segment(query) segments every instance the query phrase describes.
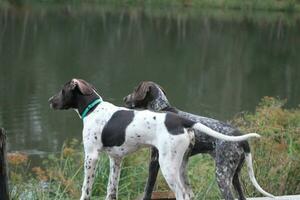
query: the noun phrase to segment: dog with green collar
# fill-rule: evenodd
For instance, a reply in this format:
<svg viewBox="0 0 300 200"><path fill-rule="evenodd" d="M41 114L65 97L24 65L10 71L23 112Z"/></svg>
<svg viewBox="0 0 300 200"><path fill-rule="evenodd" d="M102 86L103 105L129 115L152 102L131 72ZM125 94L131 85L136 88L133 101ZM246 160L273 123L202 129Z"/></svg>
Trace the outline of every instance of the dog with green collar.
<svg viewBox="0 0 300 200"><path fill-rule="evenodd" d="M103 100L92 85L81 79L73 79L67 82L59 92L49 99L50 107L57 110L70 109L75 109L79 114L83 122L83 141L85 157L84 162L84 179L82 189L82 194L80 200L86 200L90 198L95 175L96 163L101 152L106 152L110 160L110 170L106 200L113 200L117 198L118 185L122 160L125 156L143 147L155 147L159 153L159 162L163 175L171 189L175 194L177 200L189 200L193 198L193 193L189 186L184 180L184 176L185 172L184 168L187 155L194 142L194 133L193 129L199 130L206 134L219 139L229 141L242 141L252 137L260 137L255 133L248 134L240 136L229 136L221 134L200 123L184 118L172 113L164 113L154 112L146 110L142 111L134 110L123 107L119 107Z"/></svg>

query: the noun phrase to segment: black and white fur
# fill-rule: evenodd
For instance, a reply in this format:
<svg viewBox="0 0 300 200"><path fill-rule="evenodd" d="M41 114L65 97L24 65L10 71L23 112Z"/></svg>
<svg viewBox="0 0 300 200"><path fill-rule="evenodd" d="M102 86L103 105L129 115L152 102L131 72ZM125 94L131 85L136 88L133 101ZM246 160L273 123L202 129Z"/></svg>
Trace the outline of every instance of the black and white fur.
<svg viewBox="0 0 300 200"><path fill-rule="evenodd" d="M239 142L228 142L214 138L198 130L195 130L195 145L194 145L190 155L193 155L201 153L207 153L211 155L215 161L216 170L215 172L217 180L222 196L227 200L233 200L234 196L231 189L232 184L238 195L239 200L246 200L239 178L239 174L245 159L247 165L249 176L256 189L266 196L271 197L275 197L268 193L261 188L255 179L252 162L252 157L250 151L250 147L247 141ZM181 111L171 106L163 89L156 83L149 81L145 81L140 83L134 91L124 98L125 106L129 108L139 108L148 109L154 111L166 111L175 113L180 116L203 124L208 127L225 135L240 135L240 131L228 124L217 120L196 115ZM151 149L151 160L149 166L149 177L145 189L143 200L150 200L153 189L159 168L159 164L158 160L161 154L154 148Z"/></svg>
<svg viewBox="0 0 300 200"><path fill-rule="evenodd" d="M104 151L109 155L110 163L110 172L107 190L106 200L117 199L117 194L122 158L126 155L142 147L152 146L156 148L160 155L158 161L160 165L162 173L171 189L175 194L177 200L190 200L193 196L192 191L186 183L184 173L184 157L188 153L189 147L193 142L194 138L194 134L193 129L201 131L214 137L221 138L225 140L236 141L244 140L250 137L259 137L255 133L236 137L223 135L201 124L188 119L183 118L173 113L159 113L146 110L142 111L131 110L123 107L118 107L108 102L104 101L94 107L83 120L83 141L85 156L84 173L81 200L85 200L90 198L95 174L97 160L100 152ZM53 109L74 109L81 115L87 106L96 99L101 98L90 84L83 80L79 79L73 79L65 84L60 92L49 99L50 105Z"/></svg>

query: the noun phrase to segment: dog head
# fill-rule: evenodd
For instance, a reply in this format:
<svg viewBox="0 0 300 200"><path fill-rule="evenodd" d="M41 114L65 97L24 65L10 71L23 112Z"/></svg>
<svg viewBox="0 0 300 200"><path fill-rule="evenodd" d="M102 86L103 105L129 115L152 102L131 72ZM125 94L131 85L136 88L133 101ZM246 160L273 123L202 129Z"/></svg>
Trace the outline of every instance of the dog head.
<svg viewBox="0 0 300 200"><path fill-rule="evenodd" d="M49 99L50 107L54 109L59 109L59 110L72 108L77 109L79 106L81 100L85 97L91 97L94 93L95 90L93 86L85 81L81 79L72 79L71 81L67 82L57 94L53 96Z"/></svg>
<svg viewBox="0 0 300 200"><path fill-rule="evenodd" d="M161 110L170 105L166 97L165 92L162 87L155 83L150 81L142 81L134 90L132 93L123 98L124 104L127 108L140 108L147 109L145 108L151 109L157 111Z"/></svg>

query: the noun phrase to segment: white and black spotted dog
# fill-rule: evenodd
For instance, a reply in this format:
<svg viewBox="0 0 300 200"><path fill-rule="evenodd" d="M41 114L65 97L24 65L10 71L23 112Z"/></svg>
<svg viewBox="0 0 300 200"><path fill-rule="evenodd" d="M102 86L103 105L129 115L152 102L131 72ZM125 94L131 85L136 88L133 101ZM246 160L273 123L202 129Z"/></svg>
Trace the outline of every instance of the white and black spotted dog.
<svg viewBox="0 0 300 200"><path fill-rule="evenodd" d="M217 139L205 134L201 131L195 129L195 143L191 151L191 155L202 153L207 153L211 155L215 161L216 171L216 176L219 187L223 197L226 200L233 200L234 196L231 190L232 185L233 185L238 195L239 200L246 200L239 178L239 174L245 159L247 165L250 178L254 186L264 195L270 197L274 197L273 195L266 192L260 187L255 178L252 163L252 158L248 141L238 142L227 142ZM163 89L156 83L149 81L142 81L133 92L124 98L125 105L129 108L137 108L148 109L154 111L162 111L175 113L180 116L205 125L216 131L223 133L225 135L241 135L240 131L229 124L217 120L188 113L171 106ZM160 153L153 146L151 153L151 161L149 165L149 177L145 189L143 200L150 200L153 189L159 168L158 158L160 157Z"/></svg>
<svg viewBox="0 0 300 200"><path fill-rule="evenodd" d="M171 189L175 194L177 200L187 200L191 199L193 195L191 190L184 180L184 157L187 153L194 138L194 134L191 128L202 131L204 133L217 138L230 141L240 141L252 137L259 137L256 133L236 137L223 135L201 124L188 119L183 118L171 113L160 113L148 111L138 111L116 106L108 102L102 100L93 87L85 81L80 79L72 79L63 86L59 93L49 99L50 105L53 109L75 109L79 114L83 121L83 142L85 155L84 172L81 200L90 199L96 166L96 163L100 152L104 151L109 155L110 163L110 172L107 190L106 200L117 199L117 194L122 158L126 155L142 147L153 146L159 151L159 162L161 167L162 173Z"/></svg>

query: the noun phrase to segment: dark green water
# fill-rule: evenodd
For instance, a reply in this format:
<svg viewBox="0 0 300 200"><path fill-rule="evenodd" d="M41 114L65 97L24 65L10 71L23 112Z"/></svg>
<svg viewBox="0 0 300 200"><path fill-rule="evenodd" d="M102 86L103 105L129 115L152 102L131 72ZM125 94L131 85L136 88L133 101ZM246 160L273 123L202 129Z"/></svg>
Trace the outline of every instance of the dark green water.
<svg viewBox="0 0 300 200"><path fill-rule="evenodd" d="M82 123L74 111L56 111L50 110L47 100L67 81L73 77L83 78L94 84L104 99L118 105L122 105L122 98L130 92L141 80L152 80L162 85L166 91L171 103L184 110L224 120L228 120L241 111L253 111L263 96L276 96L287 99L287 107L298 107L300 97L300 19L284 14L256 13L251 17L238 13L220 13L199 11L189 12L181 9L179 13L166 10L124 9L107 9L100 6L87 6L75 9L69 6L50 9L0 9L0 126L6 128L9 140L9 151L17 150L34 152L39 151L51 152L59 150L66 139L76 138L81 139Z"/></svg>

